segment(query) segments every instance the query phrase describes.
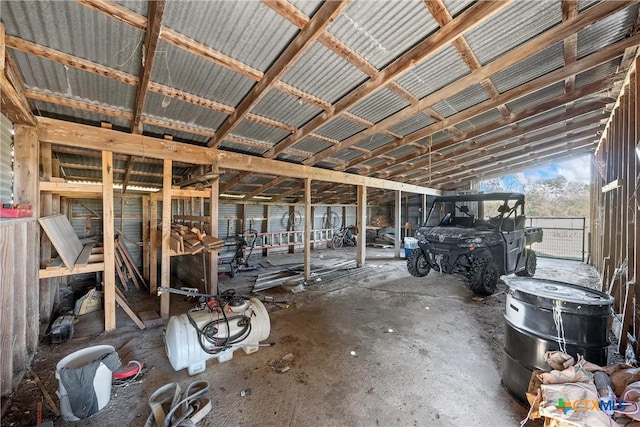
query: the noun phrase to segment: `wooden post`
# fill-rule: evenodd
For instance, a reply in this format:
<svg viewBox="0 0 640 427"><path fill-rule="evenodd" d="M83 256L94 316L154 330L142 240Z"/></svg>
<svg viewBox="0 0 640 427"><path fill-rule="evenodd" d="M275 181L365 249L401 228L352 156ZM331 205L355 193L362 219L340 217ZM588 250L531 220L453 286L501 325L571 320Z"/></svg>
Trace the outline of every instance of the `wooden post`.
<svg viewBox="0 0 640 427"><path fill-rule="evenodd" d="M367 188L364 184L357 187L357 217L358 235L357 240L356 263L356 267L362 267L365 261L366 247L366 217L367 195Z"/></svg>
<svg viewBox="0 0 640 427"><path fill-rule="evenodd" d="M427 209L427 195L422 194L424 195L421 195L422 206L421 219L421 223L418 225L422 226L426 221L428 212Z"/></svg>
<svg viewBox="0 0 640 427"><path fill-rule="evenodd" d="M41 322L49 322L52 309L51 300L52 302L51 294L53 291L54 283L58 279L53 278L49 279L41 279L39 284L40 294L40 318ZM51 147L51 143L40 143L40 168L43 180L49 180L52 176L52 165L51 161L52 157ZM39 217L45 217L53 214L53 200L51 192L41 192L40 197L40 208ZM49 262L52 254L51 243L46 233L42 233L40 241L40 261L41 265Z"/></svg>
<svg viewBox="0 0 640 427"><path fill-rule="evenodd" d="M219 235L218 223L219 211L219 180L217 177L211 185L210 208L209 216L210 214L210 235L216 237ZM218 251L214 250L209 253L209 282L210 280L208 293L214 295L218 295ZM214 170L217 170L217 166L214 165Z"/></svg>
<svg viewBox="0 0 640 427"><path fill-rule="evenodd" d="M161 266L161 275L160 282L162 287L170 287L170 238L171 214L172 164L172 160L164 159L162 199L162 233ZM166 292L161 294L160 309L162 318L166 318L169 316L170 304L170 294Z"/></svg>
<svg viewBox="0 0 640 427"><path fill-rule="evenodd" d="M150 232L149 271L150 294L155 295L157 291L157 284L158 268L157 264L158 260L158 235L157 231L158 217L158 206L157 199L153 198L150 201Z"/></svg>
<svg viewBox="0 0 640 427"><path fill-rule="evenodd" d="M395 222L394 226L395 230L394 255L396 259L400 257L400 251L401 229L401 218L402 196L402 192L399 190L395 190Z"/></svg>
<svg viewBox="0 0 640 427"><path fill-rule="evenodd" d="M14 270L17 266L14 263L14 251L15 247L12 234L8 232L0 232L0 260L2 267L0 271L0 283L4 286L0 286L0 304L2 304L2 326L0 329L0 347L2 351L0 354L0 390L3 396L13 392L12 381L14 374L13 364L14 332L15 313L14 312L14 286L12 286L14 279Z"/></svg>
<svg viewBox="0 0 640 427"><path fill-rule="evenodd" d="M116 329L115 272L115 238L114 225L113 186L113 153L109 151L102 152L103 212L103 227L104 263L103 286L105 322L105 331L111 331Z"/></svg>
<svg viewBox="0 0 640 427"><path fill-rule="evenodd" d="M148 284L150 278L149 273L150 258L149 254L150 236L149 237L150 229L150 218L149 214L150 204L150 196L142 196L142 243L143 241L142 250L142 270L143 277Z"/></svg>
<svg viewBox="0 0 640 427"><path fill-rule="evenodd" d="M309 178L304 179L305 188L304 223L304 233L303 237L304 247L304 253L303 257L304 261L304 276L305 280L309 280L311 276L310 238L311 228L312 230L311 221L311 179Z"/></svg>

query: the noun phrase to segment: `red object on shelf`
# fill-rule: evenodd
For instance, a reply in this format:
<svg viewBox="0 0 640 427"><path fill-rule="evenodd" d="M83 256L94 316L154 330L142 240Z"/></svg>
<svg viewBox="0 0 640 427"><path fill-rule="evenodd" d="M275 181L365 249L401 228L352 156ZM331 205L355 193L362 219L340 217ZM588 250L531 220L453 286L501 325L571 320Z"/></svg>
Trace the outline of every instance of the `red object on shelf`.
<svg viewBox="0 0 640 427"><path fill-rule="evenodd" d="M0 218L17 218L32 217L32 209L22 209L4 208L0 208Z"/></svg>

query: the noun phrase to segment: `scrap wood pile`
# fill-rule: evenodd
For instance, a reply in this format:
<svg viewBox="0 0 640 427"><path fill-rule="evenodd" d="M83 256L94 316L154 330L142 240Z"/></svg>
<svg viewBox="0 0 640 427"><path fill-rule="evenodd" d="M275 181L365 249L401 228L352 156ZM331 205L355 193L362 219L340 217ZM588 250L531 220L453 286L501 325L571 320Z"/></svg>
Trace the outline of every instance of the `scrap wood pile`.
<svg viewBox="0 0 640 427"><path fill-rule="evenodd" d="M531 406L527 419L523 420L522 426L529 419L544 418L544 425L562 427L567 426L640 426L640 368L622 364L618 364L602 367L589 362L579 355L576 362L572 356L558 351L545 353L545 358L552 371L533 371L527 394L527 399Z"/></svg>
<svg viewBox="0 0 640 427"><path fill-rule="evenodd" d="M178 224L172 224L171 229L171 235L170 248L177 254L196 254L203 251L218 250L224 247L224 240L216 237L206 235L206 233L195 227L190 228L184 225Z"/></svg>
<svg viewBox="0 0 640 427"><path fill-rule="evenodd" d="M115 241L115 250L116 274L122 287L125 291L129 290L129 284L134 285L136 289L149 288L138 268L126 246L118 237Z"/></svg>

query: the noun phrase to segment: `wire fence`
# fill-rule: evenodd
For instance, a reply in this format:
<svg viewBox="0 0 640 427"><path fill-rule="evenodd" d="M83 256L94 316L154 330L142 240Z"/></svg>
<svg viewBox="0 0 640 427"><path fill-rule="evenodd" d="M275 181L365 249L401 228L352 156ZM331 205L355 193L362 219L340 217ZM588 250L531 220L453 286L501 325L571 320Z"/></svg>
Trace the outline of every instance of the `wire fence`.
<svg viewBox="0 0 640 427"><path fill-rule="evenodd" d="M533 248L538 256L542 257L572 260L578 260L584 262L587 257L587 223L586 218L582 217L548 218L550 217L527 217L527 227L538 227L543 229L543 241L539 243L534 243Z"/></svg>

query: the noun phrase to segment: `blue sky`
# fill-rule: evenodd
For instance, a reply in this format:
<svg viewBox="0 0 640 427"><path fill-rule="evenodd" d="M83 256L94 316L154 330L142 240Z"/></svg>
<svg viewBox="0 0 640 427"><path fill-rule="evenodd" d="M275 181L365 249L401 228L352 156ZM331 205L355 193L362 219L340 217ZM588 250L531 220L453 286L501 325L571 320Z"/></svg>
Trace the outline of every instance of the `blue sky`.
<svg viewBox="0 0 640 427"><path fill-rule="evenodd" d="M525 184L540 180L544 180L563 176L569 181L584 183L590 183L591 179L591 163L592 155L588 154L583 156L573 158L566 161L551 164L510 175L505 176L500 179L505 191L514 191L523 192ZM480 190L482 190L482 183L480 183Z"/></svg>

